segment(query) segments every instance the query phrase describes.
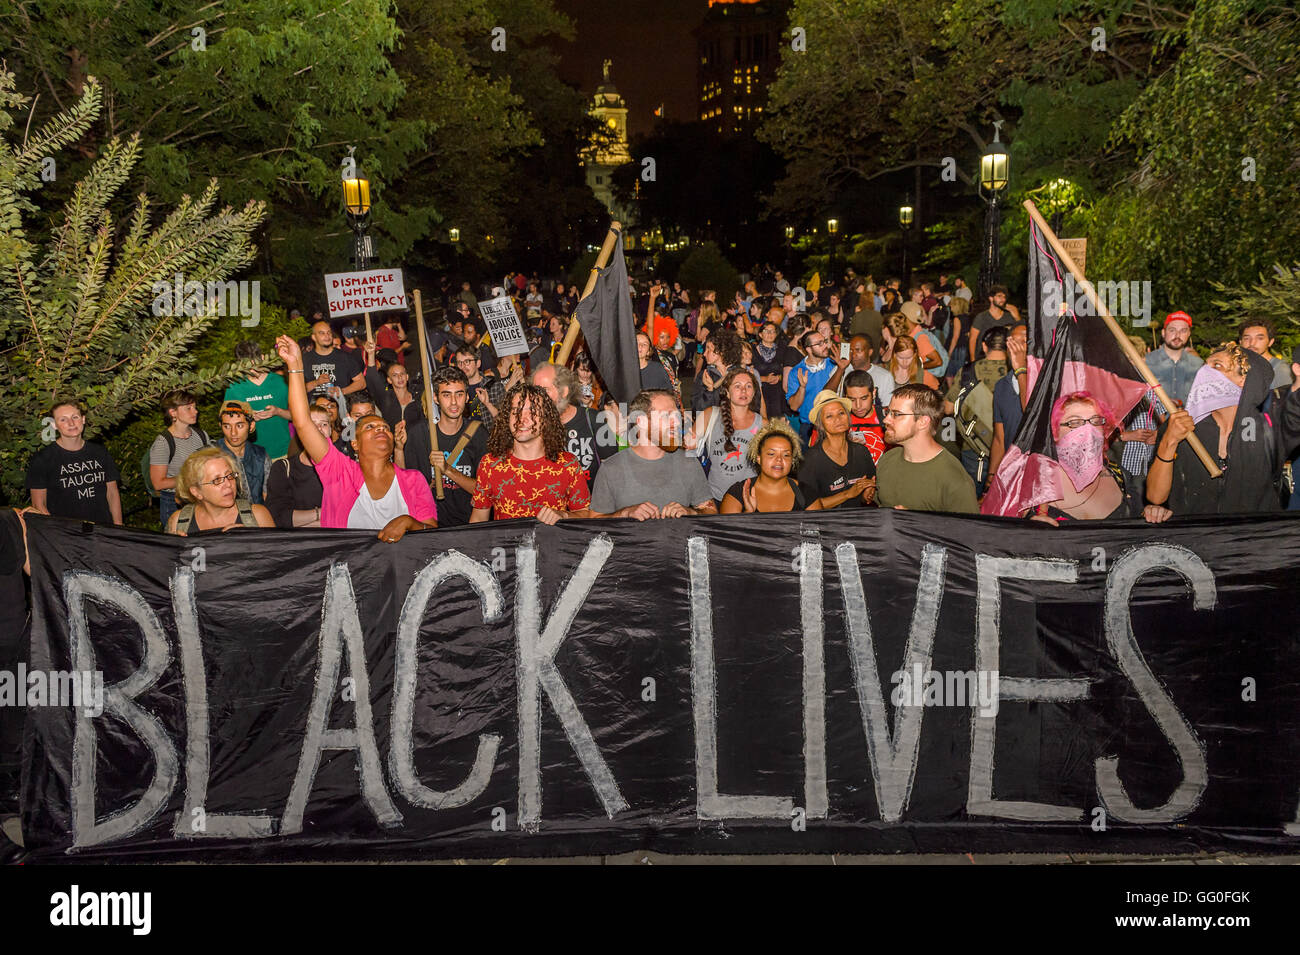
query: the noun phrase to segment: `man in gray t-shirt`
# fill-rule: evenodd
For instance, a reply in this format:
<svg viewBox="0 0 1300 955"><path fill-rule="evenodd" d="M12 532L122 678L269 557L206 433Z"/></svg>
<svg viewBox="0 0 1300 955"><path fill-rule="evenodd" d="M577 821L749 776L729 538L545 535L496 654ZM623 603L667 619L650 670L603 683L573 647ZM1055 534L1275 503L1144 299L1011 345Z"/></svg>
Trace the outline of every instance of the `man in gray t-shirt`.
<svg viewBox="0 0 1300 955"><path fill-rule="evenodd" d="M597 474L590 507L593 517L629 517L641 520L717 513L712 494L700 463L676 448L680 447L680 423L673 395L666 390L648 390L640 393L629 406L629 447L606 460Z"/></svg>

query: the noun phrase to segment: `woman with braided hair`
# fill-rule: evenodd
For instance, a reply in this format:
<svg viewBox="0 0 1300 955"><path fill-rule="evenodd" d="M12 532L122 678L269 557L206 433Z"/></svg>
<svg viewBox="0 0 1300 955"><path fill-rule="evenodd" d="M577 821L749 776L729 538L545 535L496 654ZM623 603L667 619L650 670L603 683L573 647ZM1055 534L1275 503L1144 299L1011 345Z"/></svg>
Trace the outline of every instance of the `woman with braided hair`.
<svg viewBox="0 0 1300 955"><path fill-rule="evenodd" d="M766 422L760 411L759 389L751 372L742 367L732 369L722 380L719 405L707 408L696 418L695 425L685 440L687 448L693 450L708 462L708 482L716 500L720 500L731 486L756 474L754 466L746 456L746 450L752 438Z"/></svg>

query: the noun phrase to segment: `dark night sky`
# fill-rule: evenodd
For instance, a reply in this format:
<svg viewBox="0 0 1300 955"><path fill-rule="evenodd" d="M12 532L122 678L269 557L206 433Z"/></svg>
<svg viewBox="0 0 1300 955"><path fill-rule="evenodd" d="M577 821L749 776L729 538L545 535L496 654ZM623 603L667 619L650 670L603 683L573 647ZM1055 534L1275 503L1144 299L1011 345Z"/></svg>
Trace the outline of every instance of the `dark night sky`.
<svg viewBox="0 0 1300 955"><path fill-rule="evenodd" d="M662 102L669 120L690 120L696 113L697 62L692 31L700 24L707 9L707 0L556 0L556 7L571 18L576 28L576 42L559 45L561 77L590 96L601 81L601 62L607 58L613 60L612 79L627 103L629 134L634 136L648 132L656 121L652 111Z"/></svg>

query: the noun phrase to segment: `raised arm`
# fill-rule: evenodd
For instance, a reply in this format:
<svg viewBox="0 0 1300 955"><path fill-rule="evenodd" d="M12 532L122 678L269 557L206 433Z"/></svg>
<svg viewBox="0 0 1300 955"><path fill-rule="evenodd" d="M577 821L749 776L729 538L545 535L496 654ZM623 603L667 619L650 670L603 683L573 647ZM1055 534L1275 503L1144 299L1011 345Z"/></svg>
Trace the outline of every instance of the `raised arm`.
<svg viewBox="0 0 1300 955"><path fill-rule="evenodd" d="M331 444L320 432L310 420L308 400L304 379L303 359L300 347L291 336L281 335L276 340L276 350L286 365L289 409L300 443L313 462L320 463L328 453Z"/></svg>
<svg viewBox="0 0 1300 955"><path fill-rule="evenodd" d="M1171 415L1164 427L1149 467L1146 485L1146 499L1152 504L1165 506L1171 494L1174 467L1174 463L1183 440L1194 431L1194 420L1188 412L1180 410Z"/></svg>

